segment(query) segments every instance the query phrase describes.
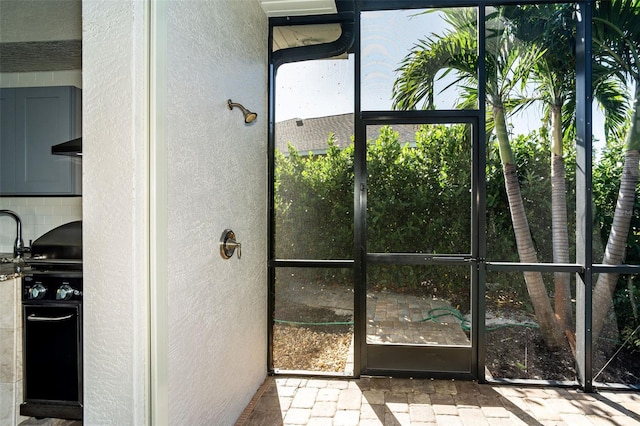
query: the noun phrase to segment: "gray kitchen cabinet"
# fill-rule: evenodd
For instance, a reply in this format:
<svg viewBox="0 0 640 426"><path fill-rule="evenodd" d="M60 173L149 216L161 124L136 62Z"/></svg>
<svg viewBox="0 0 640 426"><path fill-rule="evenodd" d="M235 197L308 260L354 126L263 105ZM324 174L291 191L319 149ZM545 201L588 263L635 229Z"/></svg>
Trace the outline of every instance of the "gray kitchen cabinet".
<svg viewBox="0 0 640 426"><path fill-rule="evenodd" d="M59 195L81 195L81 159L50 154L52 146L81 136L81 90L74 87L64 86L60 87L0 88L0 117L2 127L0 131L0 195L27 195L36 196Z"/></svg>

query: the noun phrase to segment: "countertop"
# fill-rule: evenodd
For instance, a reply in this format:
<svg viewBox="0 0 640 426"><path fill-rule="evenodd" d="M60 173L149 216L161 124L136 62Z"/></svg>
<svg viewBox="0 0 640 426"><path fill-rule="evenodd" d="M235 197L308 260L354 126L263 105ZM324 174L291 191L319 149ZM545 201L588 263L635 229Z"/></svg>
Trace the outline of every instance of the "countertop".
<svg viewBox="0 0 640 426"><path fill-rule="evenodd" d="M30 270L30 267L24 263L22 259L18 260L14 259L10 262L4 262L0 263L0 282L23 276L22 275L25 270ZM12 253L0 253L0 259L8 259L12 258Z"/></svg>

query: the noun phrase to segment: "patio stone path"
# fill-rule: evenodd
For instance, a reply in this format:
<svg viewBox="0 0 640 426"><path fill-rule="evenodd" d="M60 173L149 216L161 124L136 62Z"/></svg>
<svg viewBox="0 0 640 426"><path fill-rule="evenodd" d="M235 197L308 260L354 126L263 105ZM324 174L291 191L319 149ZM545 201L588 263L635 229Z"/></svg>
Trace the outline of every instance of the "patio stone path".
<svg viewBox="0 0 640 426"><path fill-rule="evenodd" d="M418 344L467 346L471 343L460 326L460 321L453 316L445 314L447 309L452 307L446 300L383 291L367 293L367 342L374 344ZM341 287L324 288L320 285L308 285L304 286L292 284L278 289L276 306L292 303L318 308L330 309L338 315L353 315L353 289ZM437 319L424 321L434 309L439 309Z"/></svg>
<svg viewBox="0 0 640 426"><path fill-rule="evenodd" d="M377 292L367 294L367 343L374 344L383 344L387 343L400 344L418 344L441 345L468 346L470 342L460 325L460 321L452 315L447 314L447 310L452 307L445 300L386 292ZM425 320L431 316L438 316L433 320ZM437 315L433 314L436 309Z"/></svg>
<svg viewBox="0 0 640 426"><path fill-rule="evenodd" d="M462 381L373 377L365 377L358 379L327 379L320 377L292 377L279 376L267 378L236 423L237 426L314 425L481 425L572 425L640 425L640 392L603 391L595 394L587 394L573 389L549 387L518 387L503 385L499 386Z"/></svg>

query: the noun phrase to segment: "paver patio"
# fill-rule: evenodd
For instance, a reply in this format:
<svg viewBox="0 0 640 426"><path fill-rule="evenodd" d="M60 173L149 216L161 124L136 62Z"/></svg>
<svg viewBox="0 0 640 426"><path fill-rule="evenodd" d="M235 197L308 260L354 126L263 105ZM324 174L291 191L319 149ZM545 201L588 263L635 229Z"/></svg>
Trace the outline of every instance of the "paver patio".
<svg viewBox="0 0 640 426"><path fill-rule="evenodd" d="M460 326L460 321L443 311L438 312L437 318L430 320L432 310L452 308L446 300L429 297L383 291L367 293L367 342L371 344L420 344L465 346L470 345L469 339ZM291 284L279 288L277 306L293 303L313 308L320 308L332 310L338 315L353 315L354 294L350 288L330 288L326 289L322 286ZM298 321L304 321L305 317L299 317Z"/></svg>
<svg viewBox="0 0 640 426"><path fill-rule="evenodd" d="M465 346L470 345L470 341L460 326L460 322L451 315L440 313L431 320L433 311L439 309L447 309L451 307L449 303L442 299L389 292L369 292L367 296L367 344L419 344Z"/></svg>
<svg viewBox="0 0 640 426"><path fill-rule="evenodd" d="M551 387L522 387L482 384L462 381L373 377L365 377L358 379L329 379L318 377L293 377L278 376L267 378L237 422L237 426L274 425L489 425L640 425L640 393L628 391L603 391L599 393L587 394L575 389Z"/></svg>

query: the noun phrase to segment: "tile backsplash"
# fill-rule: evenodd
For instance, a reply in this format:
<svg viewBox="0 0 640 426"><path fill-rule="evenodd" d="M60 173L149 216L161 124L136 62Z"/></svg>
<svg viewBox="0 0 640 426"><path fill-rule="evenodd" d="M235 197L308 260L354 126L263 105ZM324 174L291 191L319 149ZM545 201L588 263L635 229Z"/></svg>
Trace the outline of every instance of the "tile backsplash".
<svg viewBox="0 0 640 426"><path fill-rule="evenodd" d="M73 221L82 219L82 197L0 197L0 209L12 210L20 216L22 224L22 234L25 245L29 245L29 240L34 240L55 227ZM11 253L16 235L16 223L10 216L0 215L0 253Z"/></svg>
<svg viewBox="0 0 640 426"><path fill-rule="evenodd" d="M31 72L7 73L0 73L0 87L6 88L9 87L31 87L54 86L75 86L82 89L82 74L81 70L69 70L65 71L53 71Z"/></svg>

